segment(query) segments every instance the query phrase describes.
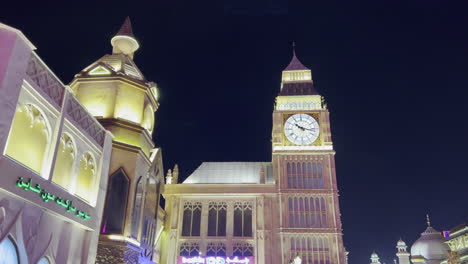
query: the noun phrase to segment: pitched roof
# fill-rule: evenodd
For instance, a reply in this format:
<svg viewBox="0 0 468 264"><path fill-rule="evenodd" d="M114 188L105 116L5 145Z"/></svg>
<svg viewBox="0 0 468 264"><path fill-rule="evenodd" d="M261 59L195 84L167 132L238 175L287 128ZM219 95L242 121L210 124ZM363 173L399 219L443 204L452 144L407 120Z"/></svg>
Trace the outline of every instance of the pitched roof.
<svg viewBox="0 0 468 264"><path fill-rule="evenodd" d="M182 183L187 184L259 184L260 182L261 171L263 166L266 180L267 183L272 170L268 168L272 163L264 162L204 162Z"/></svg>
<svg viewBox="0 0 468 264"><path fill-rule="evenodd" d="M305 70L309 70L309 68L308 68L301 63L297 57L295 53L295 51L293 48L293 56L289 64L284 70L284 71L288 71Z"/></svg>
<svg viewBox="0 0 468 264"><path fill-rule="evenodd" d="M136 37L133 34L130 18L128 17L127 16L123 24L120 29L117 33L116 36L126 36L134 38Z"/></svg>
<svg viewBox="0 0 468 264"><path fill-rule="evenodd" d="M285 82L287 83L283 83L283 86L280 92L281 97L282 96L295 95L319 95L319 94L315 89L313 85L313 82L299 82L293 83Z"/></svg>

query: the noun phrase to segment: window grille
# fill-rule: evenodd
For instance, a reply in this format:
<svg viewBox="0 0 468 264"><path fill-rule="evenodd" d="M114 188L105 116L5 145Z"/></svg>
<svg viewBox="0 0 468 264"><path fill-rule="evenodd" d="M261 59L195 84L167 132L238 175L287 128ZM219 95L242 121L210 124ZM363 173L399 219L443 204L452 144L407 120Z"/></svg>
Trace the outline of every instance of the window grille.
<svg viewBox="0 0 468 264"><path fill-rule="evenodd" d="M321 197L288 197L288 207L289 227L298 228L324 228L328 227L327 218L327 212L325 198Z"/></svg>
<svg viewBox="0 0 468 264"><path fill-rule="evenodd" d="M198 256L200 255L199 244L195 242L184 242L180 244L179 253L180 256L190 257L193 256Z"/></svg>
<svg viewBox="0 0 468 264"><path fill-rule="evenodd" d="M328 238L324 237L290 237L290 260L294 259L296 256L300 256L303 264L330 264L331 257L331 253L329 247L329 242Z"/></svg>
<svg viewBox="0 0 468 264"><path fill-rule="evenodd" d="M227 207L226 202L210 202L209 204L208 215L208 236L226 236L226 209Z"/></svg>
<svg viewBox="0 0 468 264"><path fill-rule="evenodd" d="M183 212L182 236L200 236L200 230L201 214L202 206L201 202L194 202L188 201L184 203Z"/></svg>
<svg viewBox="0 0 468 264"><path fill-rule="evenodd" d="M287 162L286 166L287 184L288 188L297 189L323 189L323 170L321 162Z"/></svg>
<svg viewBox="0 0 468 264"><path fill-rule="evenodd" d="M207 244L206 256L226 256L226 246L224 243L220 242L211 242Z"/></svg>
<svg viewBox="0 0 468 264"><path fill-rule="evenodd" d="M250 202L235 202L234 207L234 236L239 237L251 237L252 235L252 203Z"/></svg>
<svg viewBox="0 0 468 264"><path fill-rule="evenodd" d="M233 245L233 256L244 256L242 257L254 256L254 248L252 244L245 242L235 242Z"/></svg>

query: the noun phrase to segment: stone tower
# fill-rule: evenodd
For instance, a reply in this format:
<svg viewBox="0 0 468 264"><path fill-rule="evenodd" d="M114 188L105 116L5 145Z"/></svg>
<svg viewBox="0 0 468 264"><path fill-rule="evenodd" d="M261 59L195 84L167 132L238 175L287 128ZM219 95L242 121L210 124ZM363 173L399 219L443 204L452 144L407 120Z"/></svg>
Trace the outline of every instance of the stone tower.
<svg viewBox="0 0 468 264"><path fill-rule="evenodd" d="M155 147L152 136L155 121L154 114L159 107L156 84L146 79L133 60L135 51L139 49L139 44L133 34L130 19L127 18L117 34L111 39L112 53L104 56L77 74L70 84L73 92L80 102L114 136L108 184L99 188L107 188L107 195L102 224L98 253L97 263L152 263L157 260L158 250L153 246L162 224L158 224L158 218L160 189L163 182L163 175L161 151Z"/></svg>
<svg viewBox="0 0 468 264"><path fill-rule="evenodd" d="M396 255L398 258L398 263L401 264L410 264L410 254L411 253L407 252L407 247L406 243L402 240L400 239L397 243L397 247L396 245L397 251Z"/></svg>
<svg viewBox="0 0 468 264"><path fill-rule="evenodd" d="M329 113L323 97L314 88L311 71L301 63L294 52L292 59L282 74L282 80L280 93L276 98L276 103L273 113L272 146L272 160L276 184L279 194L280 210L278 239L281 243L278 250L281 254L282 263L287 263L297 255L301 257L303 263L315 263L321 261L325 263L345 264L345 250L343 246L342 233L335 168L334 151L331 136Z"/></svg>

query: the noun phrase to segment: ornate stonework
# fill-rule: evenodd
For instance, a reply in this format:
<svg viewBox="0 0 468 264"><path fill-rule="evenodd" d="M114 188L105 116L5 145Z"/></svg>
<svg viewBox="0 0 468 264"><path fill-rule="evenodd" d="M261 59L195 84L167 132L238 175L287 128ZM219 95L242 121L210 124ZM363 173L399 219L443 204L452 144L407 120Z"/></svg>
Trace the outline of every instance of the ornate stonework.
<svg viewBox="0 0 468 264"><path fill-rule="evenodd" d="M67 107L66 111L70 118L78 125L101 146L104 144L105 130L100 126L96 120L89 115L81 104L77 102L77 101L74 97L70 96L67 103Z"/></svg>
<svg viewBox="0 0 468 264"><path fill-rule="evenodd" d="M26 74L35 82L38 87L48 95L60 109L62 104L65 89L63 85L57 79L47 68L43 63L37 56L35 53L31 57L27 67Z"/></svg>

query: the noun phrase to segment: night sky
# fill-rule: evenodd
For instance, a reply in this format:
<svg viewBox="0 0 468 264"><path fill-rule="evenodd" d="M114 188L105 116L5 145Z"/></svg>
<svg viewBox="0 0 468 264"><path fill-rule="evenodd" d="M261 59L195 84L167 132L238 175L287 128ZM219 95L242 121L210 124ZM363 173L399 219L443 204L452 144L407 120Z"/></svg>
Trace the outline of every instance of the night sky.
<svg viewBox="0 0 468 264"><path fill-rule="evenodd" d="M22 30L37 47L37 52L53 71L67 84L75 74L111 50L110 41L127 15L131 17L135 34L141 45L135 56L135 61L147 78L158 83L160 90L160 108L156 115L157 125L154 136L157 145L162 147L166 171L178 162L183 179L204 161L269 161L271 157L271 122L274 98L279 91L281 73L292 56L291 42L295 41L298 58L311 69L316 88L326 98L331 114L345 245L350 252L350 264L369 263L370 254L375 250L387 264L392 263L399 237L411 245L425 228L425 215L429 212L434 228L444 231L468 220L468 151L467 100L468 96L468 19L466 6L451 6L445 0L367 1L325 1L289 2L285 0L167 1L158 0L147 3L136 1L132 3L74 2L74 7L39 1L29 4L21 0L0 9L0 21Z"/></svg>

